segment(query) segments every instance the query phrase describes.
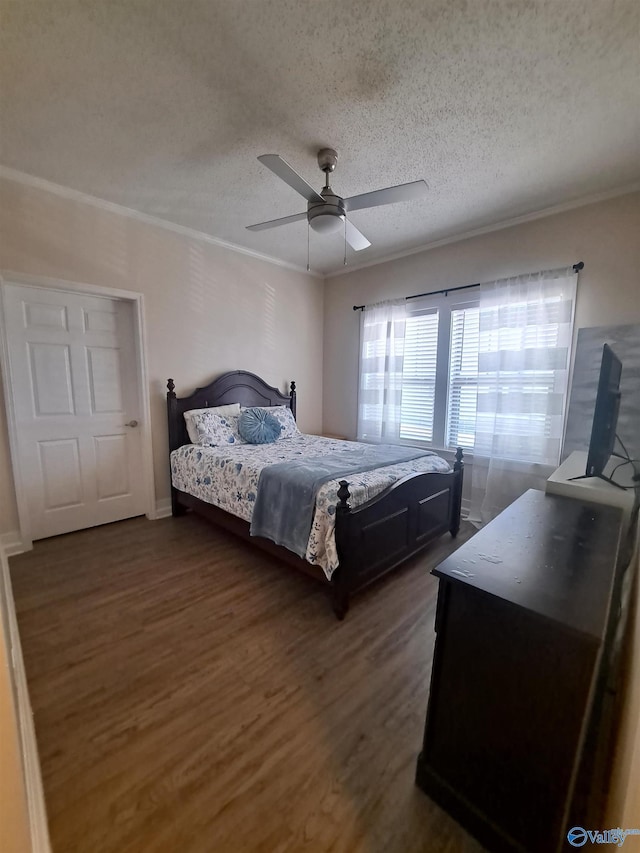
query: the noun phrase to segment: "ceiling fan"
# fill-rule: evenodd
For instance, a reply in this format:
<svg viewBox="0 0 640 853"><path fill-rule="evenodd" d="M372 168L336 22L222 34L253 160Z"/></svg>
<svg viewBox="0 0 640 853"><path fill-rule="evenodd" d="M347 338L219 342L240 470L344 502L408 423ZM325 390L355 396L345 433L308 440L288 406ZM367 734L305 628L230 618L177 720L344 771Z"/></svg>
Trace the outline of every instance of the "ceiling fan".
<svg viewBox="0 0 640 853"><path fill-rule="evenodd" d="M361 194L347 198L343 198L334 193L329 184L329 174L335 170L338 158L337 152L329 148L324 148L319 151L317 156L319 168L325 173L325 185L319 193L309 184L284 160L278 155L269 153L256 158L307 200L307 211L297 214L248 226L248 230L257 231L272 228L307 219L309 226L319 233L332 233L344 229L346 242L357 252L371 245L369 240L347 219L347 213L358 210L414 199L424 195L428 188L425 180L420 180Z"/></svg>

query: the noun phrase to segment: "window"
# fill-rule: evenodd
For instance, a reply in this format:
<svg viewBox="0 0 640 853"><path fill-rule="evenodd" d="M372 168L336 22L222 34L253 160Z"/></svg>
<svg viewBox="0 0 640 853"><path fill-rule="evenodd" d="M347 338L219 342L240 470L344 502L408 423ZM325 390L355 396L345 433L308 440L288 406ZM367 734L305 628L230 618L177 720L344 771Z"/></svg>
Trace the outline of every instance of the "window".
<svg viewBox="0 0 640 853"><path fill-rule="evenodd" d="M432 310L409 316L406 320L402 380L402 393L400 429L400 439L433 442L433 434L438 333L438 310Z"/></svg>
<svg viewBox="0 0 640 853"><path fill-rule="evenodd" d="M512 369L501 369L497 390L495 356L498 344L491 332L480 333L480 310L478 306L452 309L447 416L447 444L486 452L497 436L509 437L503 444L502 452L507 457L525 460L542 458L544 444L550 431L549 403L557 385L556 368L561 318L557 315L561 303L558 299L556 306L547 306L549 323L527 322L528 305L525 301L519 305L494 309L495 317L490 319L490 325L503 324L499 348L512 353ZM526 365L526 350L538 353L537 364ZM560 394L552 408L562 412L563 398ZM540 350L547 352L540 364ZM522 359L517 364L517 353L523 353Z"/></svg>
<svg viewBox="0 0 640 853"><path fill-rule="evenodd" d="M557 464L562 437L576 278L541 272L518 280L497 282L483 290L481 309L479 300L462 302L440 295L393 304L393 313L385 302L368 317L363 318L358 435L362 439L428 444L438 448L461 446L482 455L522 461Z"/></svg>
<svg viewBox="0 0 640 853"><path fill-rule="evenodd" d="M404 441L422 441L438 447L459 446L470 449L474 446L478 376L478 339L479 311L477 302L451 304L451 299L431 297L429 305L410 302L406 324L403 368L401 381L402 399L399 438Z"/></svg>
<svg viewBox="0 0 640 853"><path fill-rule="evenodd" d="M573 300L551 281L543 294L537 292L508 299L500 294L482 308L482 328L478 344L478 380L475 451L483 455L530 462L558 464L562 440L572 326Z"/></svg>
<svg viewBox="0 0 640 853"><path fill-rule="evenodd" d="M360 372L358 408L358 438L370 441L398 443L399 435L403 375L404 339L407 315L405 300L396 300L363 311L361 323Z"/></svg>
<svg viewBox="0 0 640 853"><path fill-rule="evenodd" d="M454 447L460 446L472 449L475 443L476 420L477 416L479 333L479 306L463 308L452 308L451 313L451 329L448 380L447 434L447 445Z"/></svg>

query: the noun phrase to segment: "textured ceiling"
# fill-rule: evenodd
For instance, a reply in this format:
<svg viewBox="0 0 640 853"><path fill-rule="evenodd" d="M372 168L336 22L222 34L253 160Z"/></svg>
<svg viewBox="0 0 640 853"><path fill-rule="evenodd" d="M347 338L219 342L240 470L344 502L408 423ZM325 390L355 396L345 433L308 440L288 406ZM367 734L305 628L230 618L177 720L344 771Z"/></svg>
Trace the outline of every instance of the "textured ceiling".
<svg viewBox="0 0 640 853"><path fill-rule="evenodd" d="M337 148L340 160L331 184L343 197L423 177L431 188L424 199L352 214L353 222L374 245L348 259L355 265L571 200L621 187L640 179L640 1L629 0L239 0L0 0L1 162L7 166L170 221L302 267L306 265L307 223L252 234L245 225L305 210L305 201L255 159L259 153L279 153L315 187L323 184L314 156L322 145ZM311 233L311 263L316 272L342 268L341 238Z"/></svg>

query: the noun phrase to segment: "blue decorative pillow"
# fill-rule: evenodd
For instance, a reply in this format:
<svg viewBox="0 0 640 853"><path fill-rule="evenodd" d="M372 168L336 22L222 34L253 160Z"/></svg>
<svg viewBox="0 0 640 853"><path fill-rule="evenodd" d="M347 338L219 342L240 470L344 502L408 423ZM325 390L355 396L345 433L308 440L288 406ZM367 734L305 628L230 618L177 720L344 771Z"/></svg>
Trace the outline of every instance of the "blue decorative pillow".
<svg viewBox="0 0 640 853"><path fill-rule="evenodd" d="M247 442L253 444L262 444L275 442L279 437L282 428L280 422L271 414L263 408L257 407L252 407L243 410L238 420L238 430L241 437Z"/></svg>

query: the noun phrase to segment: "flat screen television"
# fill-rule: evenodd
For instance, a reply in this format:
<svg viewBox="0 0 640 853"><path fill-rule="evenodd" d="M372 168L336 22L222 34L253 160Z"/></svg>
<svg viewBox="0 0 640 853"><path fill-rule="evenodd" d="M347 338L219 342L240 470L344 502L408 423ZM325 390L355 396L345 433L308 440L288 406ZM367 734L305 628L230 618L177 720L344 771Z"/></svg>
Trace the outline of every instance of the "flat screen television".
<svg viewBox="0 0 640 853"><path fill-rule="evenodd" d="M620 401L620 392L619 388L622 369L622 364L609 345L604 344L590 441L585 477L602 477L606 465L614 451L616 432Z"/></svg>

